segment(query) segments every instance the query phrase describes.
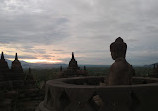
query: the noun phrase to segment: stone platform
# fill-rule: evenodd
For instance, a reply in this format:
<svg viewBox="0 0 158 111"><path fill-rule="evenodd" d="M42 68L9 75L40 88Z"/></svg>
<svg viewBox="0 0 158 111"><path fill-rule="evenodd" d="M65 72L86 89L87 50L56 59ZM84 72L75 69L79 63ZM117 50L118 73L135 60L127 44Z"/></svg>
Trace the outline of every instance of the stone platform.
<svg viewBox="0 0 158 111"><path fill-rule="evenodd" d="M46 90L45 97L44 101L40 103L39 108L38 106L37 111L152 111L158 111L158 79L156 78L149 78L137 77L133 78L133 84L131 85L127 85L105 86L99 86L100 82L104 82L105 77L78 77L76 78L67 78L52 80L48 81L46 85Z"/></svg>

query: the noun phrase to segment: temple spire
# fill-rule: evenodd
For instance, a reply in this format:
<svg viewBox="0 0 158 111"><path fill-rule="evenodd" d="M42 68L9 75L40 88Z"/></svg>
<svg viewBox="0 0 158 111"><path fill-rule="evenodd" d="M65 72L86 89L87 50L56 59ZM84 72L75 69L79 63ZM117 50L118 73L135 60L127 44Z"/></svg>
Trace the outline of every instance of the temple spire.
<svg viewBox="0 0 158 111"><path fill-rule="evenodd" d="M18 56L16 52L15 57L15 59L12 63L11 68L14 72L21 73L23 73L23 69L21 65L21 63L18 59Z"/></svg>
<svg viewBox="0 0 158 111"><path fill-rule="evenodd" d="M74 59L74 52L72 52L72 59Z"/></svg>
<svg viewBox="0 0 158 111"><path fill-rule="evenodd" d="M60 66L60 71L62 71L62 66Z"/></svg>
<svg viewBox="0 0 158 111"><path fill-rule="evenodd" d="M2 51L1 58L2 59L4 60L4 55Z"/></svg>
<svg viewBox="0 0 158 111"><path fill-rule="evenodd" d="M157 68L156 67L156 64L154 64L154 68L153 69Z"/></svg>
<svg viewBox="0 0 158 111"><path fill-rule="evenodd" d="M75 69L78 69L79 68L77 62L74 57L74 52L72 52L72 57L69 63L68 69L69 68L73 69L71 68Z"/></svg>
<svg viewBox="0 0 158 111"><path fill-rule="evenodd" d="M16 60L18 60L18 57L16 52L15 59Z"/></svg>
<svg viewBox="0 0 158 111"><path fill-rule="evenodd" d="M32 72L30 66L29 69L29 74L33 73Z"/></svg>
<svg viewBox="0 0 158 111"><path fill-rule="evenodd" d="M84 66L84 70L86 71L86 66Z"/></svg>

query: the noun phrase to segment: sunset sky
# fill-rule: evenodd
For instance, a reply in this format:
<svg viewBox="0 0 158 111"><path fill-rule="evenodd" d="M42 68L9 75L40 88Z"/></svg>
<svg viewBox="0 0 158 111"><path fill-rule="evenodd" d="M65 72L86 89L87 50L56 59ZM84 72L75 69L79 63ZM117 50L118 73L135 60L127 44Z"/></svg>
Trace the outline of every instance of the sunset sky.
<svg viewBox="0 0 158 111"><path fill-rule="evenodd" d="M134 65L139 65L150 64L158 62L158 0L0 0L0 51L3 51L5 55L5 58L12 60L17 52L20 60L23 60L29 62L59 63L68 63L71 57L71 52L75 52L75 57L79 64L91 64L106 65L114 63L110 55L109 46L118 36L122 37L128 46L127 54L127 58L128 62Z"/></svg>

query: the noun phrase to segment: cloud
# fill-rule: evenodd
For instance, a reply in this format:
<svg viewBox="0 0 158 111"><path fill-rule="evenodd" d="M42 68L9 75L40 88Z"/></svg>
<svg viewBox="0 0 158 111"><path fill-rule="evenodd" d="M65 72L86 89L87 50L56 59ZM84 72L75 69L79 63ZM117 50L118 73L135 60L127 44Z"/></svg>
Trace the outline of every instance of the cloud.
<svg viewBox="0 0 158 111"><path fill-rule="evenodd" d="M65 51L63 50L57 49L59 50L55 49L53 51L59 52L57 51L61 52Z"/></svg>
<svg viewBox="0 0 158 111"><path fill-rule="evenodd" d="M26 54L32 54L32 56L36 56L49 55L50 53L54 54L53 56L57 57L62 55L66 55L65 58L72 52L76 52L78 56L83 58L81 63L91 63L104 64L104 62L98 62L98 58L105 60L105 64L110 64L113 62L110 57L109 46L117 37L121 36L128 45L127 58L131 58L132 64L146 64L151 63L157 60L149 57L156 57L158 47L157 43L158 39L158 20L158 11L157 13L158 5L158 1L154 0L145 0L141 1L135 0L127 0L129 1L121 0L74 0L33 0L29 0L25 1L17 0L2 0L0 4L0 46L17 49ZM143 53L144 50L152 54L147 56L147 53ZM139 57L142 62L139 62Z"/></svg>
<svg viewBox="0 0 158 111"><path fill-rule="evenodd" d="M46 18L43 16L24 15L21 17L22 16L18 17L18 15L15 19L6 21L6 18L0 21L1 25L0 29L1 29L0 33L1 39L1 43L8 43L8 42L13 44L20 43L30 43L40 45L38 44L43 44L45 45L55 43L61 40L66 37L67 37L68 34L64 31L67 29L64 29L64 22L67 22L67 20L63 18ZM39 19L41 20L38 20Z"/></svg>
<svg viewBox="0 0 158 111"><path fill-rule="evenodd" d="M56 56L50 55L42 55L42 58L45 59L51 59L55 57Z"/></svg>
<svg viewBox="0 0 158 111"><path fill-rule="evenodd" d="M106 51L104 50L83 50L85 49L76 51L78 53L85 53L83 54L90 53L104 53Z"/></svg>
<svg viewBox="0 0 158 111"><path fill-rule="evenodd" d="M33 56L27 55L23 56L25 55L18 55L18 58L21 59L37 59L37 58ZM14 59L15 57L15 55L11 55L5 54L4 53L5 59Z"/></svg>

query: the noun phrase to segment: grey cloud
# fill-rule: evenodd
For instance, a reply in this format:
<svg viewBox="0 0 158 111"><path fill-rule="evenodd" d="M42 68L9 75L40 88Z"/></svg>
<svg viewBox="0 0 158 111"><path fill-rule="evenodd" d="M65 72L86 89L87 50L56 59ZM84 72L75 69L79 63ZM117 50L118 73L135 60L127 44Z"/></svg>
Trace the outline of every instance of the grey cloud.
<svg viewBox="0 0 158 111"><path fill-rule="evenodd" d="M51 55L42 55L42 58L45 59L53 59L51 58L56 56Z"/></svg>
<svg viewBox="0 0 158 111"><path fill-rule="evenodd" d="M37 49L33 48L35 49L19 49L24 52L27 52L30 53L28 52L33 53L45 54L46 52L46 50L44 49Z"/></svg>
<svg viewBox="0 0 158 111"><path fill-rule="evenodd" d="M152 55L148 56L149 55L145 56L137 56L126 59L130 62L129 63L136 65L147 65L152 64L156 62L157 62L158 58L158 56L156 55Z"/></svg>
<svg viewBox="0 0 158 111"><path fill-rule="evenodd" d="M79 50L74 52L79 53L85 53L83 54L90 53L104 53L106 51L104 50Z"/></svg>
<svg viewBox="0 0 158 111"><path fill-rule="evenodd" d="M29 55L24 55L26 56L22 55L23 56L19 55L18 54L18 58L21 59L36 59L36 57ZM11 59L15 58L15 55L11 55L5 54L4 55L6 59Z"/></svg>
<svg viewBox="0 0 158 111"><path fill-rule="evenodd" d="M57 51L62 52L65 50L63 50L57 49L59 50L54 49L53 51L59 52Z"/></svg>
<svg viewBox="0 0 158 111"><path fill-rule="evenodd" d="M133 38L125 40L129 42L135 42L139 40L135 39L131 39Z"/></svg>
<svg viewBox="0 0 158 111"><path fill-rule="evenodd" d="M70 54L74 51L55 51L54 55L55 54Z"/></svg>
<svg viewBox="0 0 158 111"><path fill-rule="evenodd" d="M1 27L0 28L1 29L0 32L1 39L0 41L3 43L15 43L13 44L20 43L26 43L39 44L43 44L47 45L50 44L55 43L67 37L68 35L68 33L66 31L66 24L68 21L68 19L66 18L61 17L53 18L47 15L29 15L25 14L27 15L14 16L13 19L10 20L9 18L0 18ZM48 17L45 17L46 16Z"/></svg>
<svg viewBox="0 0 158 111"><path fill-rule="evenodd" d="M33 46L29 46L23 45L21 46L16 46L15 48L20 50L20 51L28 53L32 53L37 54L35 53L44 54L46 53L46 49L41 49L43 48L39 49L38 49Z"/></svg>
<svg viewBox="0 0 158 111"><path fill-rule="evenodd" d="M64 59L59 58L58 60L60 60L64 63L68 64L71 58L62 58Z"/></svg>
<svg viewBox="0 0 158 111"><path fill-rule="evenodd" d="M16 44L26 45L20 49L24 52L35 53L43 53L47 55L46 49L37 49L32 46L39 45L56 45L57 50L52 50L57 54L67 54L72 52L70 51L75 51L80 54L85 54L85 59L82 58L81 61L85 62L94 63L98 63L97 58L104 58L103 54L105 54L105 58L106 64L111 62L109 51L109 47L110 43L114 41L116 37L121 36L125 41L128 45L127 57L131 58L130 61L134 61L133 64L142 64L146 61L151 62L156 61L157 53L153 53L150 55L143 56L142 51L148 51L157 52L158 46L157 44L158 38L158 18L157 13L158 5L158 1L154 0L127 0L129 1L121 0L92 0L65 0L67 1L59 0L51 0L43 1L45 0L35 1L29 0L25 1L21 1L15 0L15 4L11 4L9 0L3 0L0 4L0 25L0 44L9 44L16 48L20 48ZM137 62L139 57L142 62Z"/></svg>

